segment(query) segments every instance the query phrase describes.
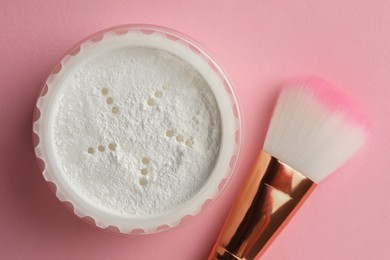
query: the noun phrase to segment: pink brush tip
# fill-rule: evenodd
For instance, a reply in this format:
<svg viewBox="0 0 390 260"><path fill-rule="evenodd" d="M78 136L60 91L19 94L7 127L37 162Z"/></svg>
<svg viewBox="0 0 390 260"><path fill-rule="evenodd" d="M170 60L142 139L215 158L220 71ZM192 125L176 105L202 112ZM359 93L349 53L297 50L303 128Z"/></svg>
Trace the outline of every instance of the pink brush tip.
<svg viewBox="0 0 390 260"><path fill-rule="evenodd" d="M286 87L299 88L310 93L321 103L326 106L331 110L343 114L344 118L348 121L363 128L368 132L371 127L370 123L359 105L352 99L339 89L329 82L318 77L314 76L306 76L308 77L293 78L285 85Z"/></svg>

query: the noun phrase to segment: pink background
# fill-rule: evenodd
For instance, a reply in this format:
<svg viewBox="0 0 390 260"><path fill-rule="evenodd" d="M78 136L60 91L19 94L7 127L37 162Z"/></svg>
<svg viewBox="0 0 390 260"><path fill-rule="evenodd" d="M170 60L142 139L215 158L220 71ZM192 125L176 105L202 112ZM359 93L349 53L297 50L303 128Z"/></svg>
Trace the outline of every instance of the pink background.
<svg viewBox="0 0 390 260"><path fill-rule="evenodd" d="M390 259L390 176L389 172L390 140L390 104L388 100L390 93L390 1L327 0L321 1L226 1L154 1L142 0L136 1L64 0L58 1L2 0L0 4L0 112L2 124L0 130L0 259L171 259L200 260L205 259L235 196L262 145L277 87L286 77L308 73L321 75L340 86L361 103L373 124L373 135L365 149L349 164L321 183L290 224L269 249L263 259ZM225 69L233 81L243 114L244 136L242 154L235 174L222 196L210 207L187 223L168 232L149 236L127 236L107 233L89 226L63 208L46 185L35 163L31 138L31 121L35 98L47 74L66 51L77 42L88 35L104 28L125 23L150 23L170 27L191 36L203 44Z"/></svg>

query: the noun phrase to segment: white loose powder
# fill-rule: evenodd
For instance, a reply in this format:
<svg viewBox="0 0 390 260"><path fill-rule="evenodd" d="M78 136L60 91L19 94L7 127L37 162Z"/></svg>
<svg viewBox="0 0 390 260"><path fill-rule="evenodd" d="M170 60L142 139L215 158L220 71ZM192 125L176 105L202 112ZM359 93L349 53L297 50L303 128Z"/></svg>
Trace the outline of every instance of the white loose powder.
<svg viewBox="0 0 390 260"><path fill-rule="evenodd" d="M212 171L218 156L221 138L221 118L215 98L206 81L192 66L170 53L152 48L133 47L120 49L96 56L85 62L65 81L56 112L53 127L53 131L56 155L64 176L73 190L83 199L99 208L115 214L145 216L158 215L178 207L198 192Z"/></svg>

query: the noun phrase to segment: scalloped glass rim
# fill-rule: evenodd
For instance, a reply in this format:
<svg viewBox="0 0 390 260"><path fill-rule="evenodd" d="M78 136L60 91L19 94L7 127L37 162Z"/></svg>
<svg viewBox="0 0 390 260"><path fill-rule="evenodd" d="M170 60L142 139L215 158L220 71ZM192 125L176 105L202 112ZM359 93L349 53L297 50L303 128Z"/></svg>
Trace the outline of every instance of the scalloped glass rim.
<svg viewBox="0 0 390 260"><path fill-rule="evenodd" d="M42 87L35 107L33 119L33 143L39 167L41 168L44 178L55 193L59 200L76 215L88 223L105 230L129 234L146 234L159 232L166 230L186 221L199 213L219 196L226 186L235 168L240 152L242 137L242 129L240 111L238 103L229 79L222 69L204 50L197 42L179 32L166 28L153 25L135 24L133 25L123 25L110 28L100 31L87 37L78 43L65 54L57 64L48 76L46 82ZM206 61L208 65L218 76L223 84L224 92L229 98L235 127L234 136L234 153L232 154L228 163L229 170L222 176L216 188L216 193L209 198L204 199L197 209L187 213L179 215L175 221L161 224L152 228L136 228L126 229L105 223L100 223L92 216L86 214L75 205L62 189L62 184L55 181L51 175L56 175L52 171L48 161L45 157L41 139L44 131L44 125L42 122L42 112L39 107L44 103L44 98L48 92L50 83L61 71L65 61L79 54L82 49L83 44L89 43L94 44L103 40L106 34L114 34L119 36L128 34L131 31L136 31L146 35L155 34L161 34L165 38L173 42L178 42L186 47ZM203 192L203 188L199 191Z"/></svg>

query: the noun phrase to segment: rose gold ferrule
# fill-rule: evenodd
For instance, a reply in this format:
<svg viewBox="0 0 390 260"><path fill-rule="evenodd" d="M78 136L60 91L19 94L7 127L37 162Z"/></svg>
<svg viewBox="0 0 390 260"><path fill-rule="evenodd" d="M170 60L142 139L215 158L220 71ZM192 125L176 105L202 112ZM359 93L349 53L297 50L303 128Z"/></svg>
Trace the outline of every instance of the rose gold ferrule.
<svg viewBox="0 0 390 260"><path fill-rule="evenodd" d="M308 196L315 188L316 184L303 175L286 164L273 157L266 152L262 151L258 157L246 183L238 197L208 258L210 260L240 260L259 259L260 257L286 225Z"/></svg>

